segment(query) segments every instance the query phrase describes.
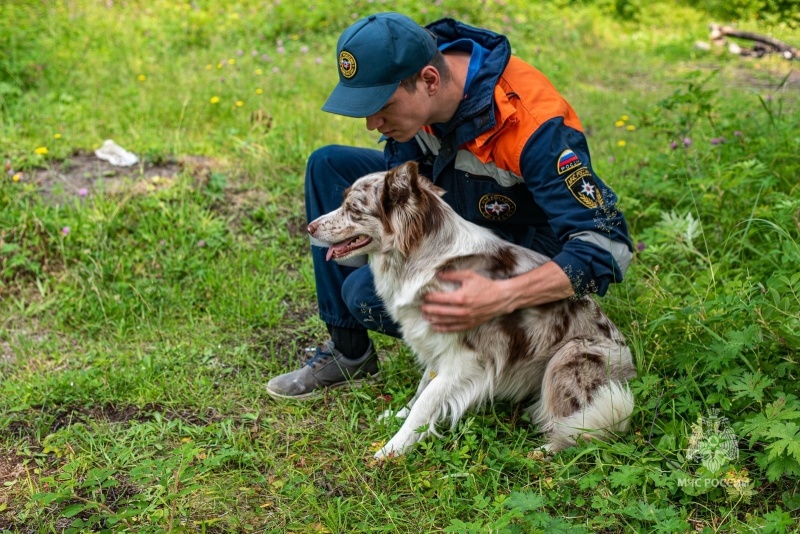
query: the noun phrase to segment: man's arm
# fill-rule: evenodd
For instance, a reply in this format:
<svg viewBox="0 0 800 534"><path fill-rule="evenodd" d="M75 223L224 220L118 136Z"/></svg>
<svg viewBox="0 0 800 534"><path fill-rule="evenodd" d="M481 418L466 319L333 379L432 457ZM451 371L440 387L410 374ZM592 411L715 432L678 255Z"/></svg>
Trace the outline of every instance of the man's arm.
<svg viewBox="0 0 800 534"><path fill-rule="evenodd" d="M437 331L450 332L472 328L493 318L524 307L539 305L581 294L594 292L604 295L610 283L621 281L629 262L632 250L624 217L616 207L616 195L594 174L583 134L563 125L560 120L556 119L544 125L527 141L520 163L521 171L534 197L547 214L552 228L564 245L562 251L549 262L534 270L507 280L489 280L472 271L447 272L440 275L443 279L462 283L460 288L452 292L438 292L427 295L421 308L425 317ZM570 164L561 164L563 153L568 149L575 152Z"/></svg>
<svg viewBox="0 0 800 534"><path fill-rule="evenodd" d="M437 332L451 332L470 329L499 316L511 313L517 309L544 304L573 296L574 292L571 281L560 267L551 261L531 271L509 279L497 280L489 279L470 270L456 271L446 271L439 274L440 279L461 284L459 288L451 292L434 292L427 294L421 307L424 317Z"/></svg>

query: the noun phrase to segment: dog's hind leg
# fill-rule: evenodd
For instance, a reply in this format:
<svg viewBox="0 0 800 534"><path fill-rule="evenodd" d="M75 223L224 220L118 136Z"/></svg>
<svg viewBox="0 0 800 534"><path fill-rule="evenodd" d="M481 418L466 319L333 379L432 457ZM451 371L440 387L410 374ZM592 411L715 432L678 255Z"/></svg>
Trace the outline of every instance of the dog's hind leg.
<svg viewBox="0 0 800 534"><path fill-rule="evenodd" d="M460 369L441 372L434 377L429 377L427 387L420 386L420 392L401 428L384 447L375 454L375 458L380 459L405 453L417 442L430 434L435 434L435 424L447 416L453 426L469 407L485 400L488 389L480 372L466 370L472 366L465 362L470 357L462 358L458 354L453 360L462 363Z"/></svg>
<svg viewBox="0 0 800 534"><path fill-rule="evenodd" d="M560 450L575 444L577 437L588 441L594 438L604 439L615 433L625 432L634 406L633 396L626 381L636 375L628 348L607 339L573 339L560 348L549 362L543 380L540 401L530 409L531 415L548 438L548 450Z"/></svg>

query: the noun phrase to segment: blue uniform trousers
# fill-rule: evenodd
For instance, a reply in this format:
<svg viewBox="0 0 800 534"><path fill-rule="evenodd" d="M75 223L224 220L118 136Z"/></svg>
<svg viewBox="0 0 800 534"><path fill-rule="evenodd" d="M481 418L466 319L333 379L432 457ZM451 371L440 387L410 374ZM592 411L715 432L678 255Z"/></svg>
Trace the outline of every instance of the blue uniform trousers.
<svg viewBox="0 0 800 534"><path fill-rule="evenodd" d="M400 327L389 316L375 290L372 274L368 266L350 267L340 265L333 261L325 261L327 248L312 245L312 256L320 316L327 325L343 328L364 328L400 338ZM324 147L312 153L307 164L305 182L305 197L307 221L311 222L320 216L336 209L341 205L344 191L359 178L367 174L387 170L383 151L345 146L334 145Z"/></svg>

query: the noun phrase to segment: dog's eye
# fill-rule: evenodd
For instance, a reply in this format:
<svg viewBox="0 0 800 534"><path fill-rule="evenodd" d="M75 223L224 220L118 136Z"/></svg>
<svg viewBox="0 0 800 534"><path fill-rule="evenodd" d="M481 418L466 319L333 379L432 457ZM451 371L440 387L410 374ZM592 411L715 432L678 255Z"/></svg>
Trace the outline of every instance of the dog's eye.
<svg viewBox="0 0 800 534"><path fill-rule="evenodd" d="M363 204L356 200L347 204L346 209L351 212L359 214L366 215L368 212Z"/></svg>

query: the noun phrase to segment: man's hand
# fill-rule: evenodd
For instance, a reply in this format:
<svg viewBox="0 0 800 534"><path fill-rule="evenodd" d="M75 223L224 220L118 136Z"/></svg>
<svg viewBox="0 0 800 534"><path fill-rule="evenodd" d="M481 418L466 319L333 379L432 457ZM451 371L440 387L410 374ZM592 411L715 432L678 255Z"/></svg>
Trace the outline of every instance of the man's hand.
<svg viewBox="0 0 800 534"><path fill-rule="evenodd" d="M458 289L448 292L431 292L425 296L421 309L423 316L437 332L455 332L474 328L496 317L507 314L521 308L536 306L570 297L575 294L569 279L558 265L551 261L531 271L509 279L493 280L480 275L471 270L442 271L438 276L440 280L461 284Z"/></svg>
<svg viewBox="0 0 800 534"><path fill-rule="evenodd" d="M432 292L425 295L421 309L424 317L437 332L452 332L470 329L486 322L493 318L512 312L510 299L505 295L504 281L489 279L471 270L460 270L456 271L443 271L437 276L441 281L460 283L460 287L452 292Z"/></svg>

